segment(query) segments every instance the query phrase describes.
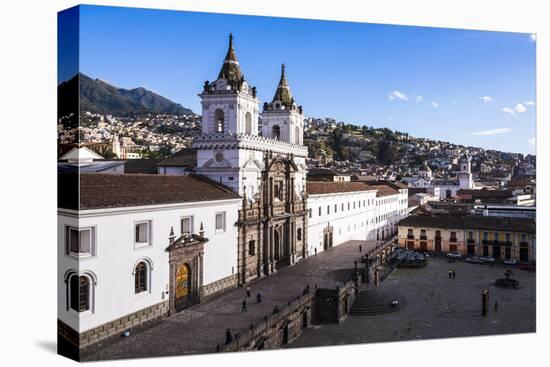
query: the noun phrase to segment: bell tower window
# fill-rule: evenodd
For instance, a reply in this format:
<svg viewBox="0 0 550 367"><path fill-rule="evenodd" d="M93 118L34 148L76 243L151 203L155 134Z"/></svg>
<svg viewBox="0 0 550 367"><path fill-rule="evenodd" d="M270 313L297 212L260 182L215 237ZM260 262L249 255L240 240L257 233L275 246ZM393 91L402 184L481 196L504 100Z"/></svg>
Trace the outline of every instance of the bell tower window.
<svg viewBox="0 0 550 367"><path fill-rule="evenodd" d="M279 125L274 125L272 128L272 135L273 139L280 140L280 129Z"/></svg>
<svg viewBox="0 0 550 367"><path fill-rule="evenodd" d="M223 110L219 109L217 109L214 114L215 120L215 132L219 133L223 133L225 129L224 126L224 114Z"/></svg>

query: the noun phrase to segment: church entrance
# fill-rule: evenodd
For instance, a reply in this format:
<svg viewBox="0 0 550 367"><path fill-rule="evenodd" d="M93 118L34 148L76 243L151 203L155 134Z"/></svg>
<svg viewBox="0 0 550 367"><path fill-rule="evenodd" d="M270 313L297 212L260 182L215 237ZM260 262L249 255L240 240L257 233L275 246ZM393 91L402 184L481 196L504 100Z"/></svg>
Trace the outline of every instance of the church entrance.
<svg viewBox="0 0 550 367"><path fill-rule="evenodd" d="M169 254L170 273L169 290L168 294L169 296L170 314L172 314L201 301L203 259L204 243L208 240L201 235L184 235L174 240L175 236L170 239L171 243L166 250Z"/></svg>
<svg viewBox="0 0 550 367"><path fill-rule="evenodd" d="M183 308L189 303L188 297L191 292L191 285L190 281L191 277L191 270L188 264L183 264L179 265L177 269L175 281L176 294L175 295L175 306L176 310Z"/></svg>
<svg viewBox="0 0 550 367"><path fill-rule="evenodd" d="M280 239L281 237L278 230L274 230L274 259L277 261L279 261L281 256L280 257L281 250L281 246Z"/></svg>

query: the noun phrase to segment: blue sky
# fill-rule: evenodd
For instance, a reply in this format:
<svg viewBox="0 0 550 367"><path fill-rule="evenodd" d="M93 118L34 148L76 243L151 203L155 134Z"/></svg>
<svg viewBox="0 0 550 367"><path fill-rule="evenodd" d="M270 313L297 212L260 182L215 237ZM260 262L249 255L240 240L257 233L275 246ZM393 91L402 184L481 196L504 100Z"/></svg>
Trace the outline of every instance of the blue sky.
<svg viewBox="0 0 550 367"><path fill-rule="evenodd" d="M304 106L305 115L316 117L332 117L339 121L406 131L412 135L513 152L534 153L535 121L535 77L536 42L530 34L340 22L109 7L83 6L80 10L80 71L124 88L145 87L200 113L199 93L205 80L215 80L227 49L228 33L233 31L235 50L245 77L257 90L262 103L272 99L279 76L281 63L286 63L288 79L296 101ZM70 75L61 64L59 80L67 79Z"/></svg>

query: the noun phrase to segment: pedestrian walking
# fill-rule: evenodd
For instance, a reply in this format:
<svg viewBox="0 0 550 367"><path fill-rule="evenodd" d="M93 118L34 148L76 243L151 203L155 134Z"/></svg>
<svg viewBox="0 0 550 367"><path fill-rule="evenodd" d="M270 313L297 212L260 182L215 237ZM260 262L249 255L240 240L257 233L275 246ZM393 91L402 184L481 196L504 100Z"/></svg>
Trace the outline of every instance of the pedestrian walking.
<svg viewBox="0 0 550 367"><path fill-rule="evenodd" d="M247 298L249 298L251 295L251 290L250 286L247 286L246 289Z"/></svg>
<svg viewBox="0 0 550 367"><path fill-rule="evenodd" d="M226 331L226 338L225 343L226 345L230 343L231 343L233 336L232 338L232 334L229 328Z"/></svg>
<svg viewBox="0 0 550 367"><path fill-rule="evenodd" d="M315 246L314 251L316 257L317 255L317 249Z"/></svg>
<svg viewBox="0 0 550 367"><path fill-rule="evenodd" d="M452 279L452 276L453 272L450 268L448 272L449 278L450 279Z"/></svg>
<svg viewBox="0 0 550 367"><path fill-rule="evenodd" d="M261 295L258 291L256 298L257 303L261 303L262 299Z"/></svg>
<svg viewBox="0 0 550 367"><path fill-rule="evenodd" d="M247 304L246 299L243 299L242 304L242 311L240 312L244 313L242 312L247 312Z"/></svg>
<svg viewBox="0 0 550 367"><path fill-rule="evenodd" d="M362 245L359 245L359 251L361 254L362 250Z"/></svg>
<svg viewBox="0 0 550 367"><path fill-rule="evenodd" d="M498 311L498 303L499 302L495 301L494 306L494 310L495 312Z"/></svg>

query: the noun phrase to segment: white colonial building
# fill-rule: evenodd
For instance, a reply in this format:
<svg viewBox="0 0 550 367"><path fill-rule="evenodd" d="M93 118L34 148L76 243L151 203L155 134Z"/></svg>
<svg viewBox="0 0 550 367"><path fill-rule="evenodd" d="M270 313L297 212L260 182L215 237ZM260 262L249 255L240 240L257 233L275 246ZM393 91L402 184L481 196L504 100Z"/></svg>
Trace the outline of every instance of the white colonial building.
<svg viewBox="0 0 550 367"><path fill-rule="evenodd" d="M237 229L235 225L242 198L228 189L197 176L115 175L95 174L80 174L80 197L65 195L60 199L58 215L58 261L59 265L58 306L60 323L80 333L79 343L81 347L148 321L160 318L193 302L198 302L236 284L236 253ZM60 178L60 187L68 187L74 183L74 175L62 174ZM76 341L74 335L69 339Z"/></svg>

